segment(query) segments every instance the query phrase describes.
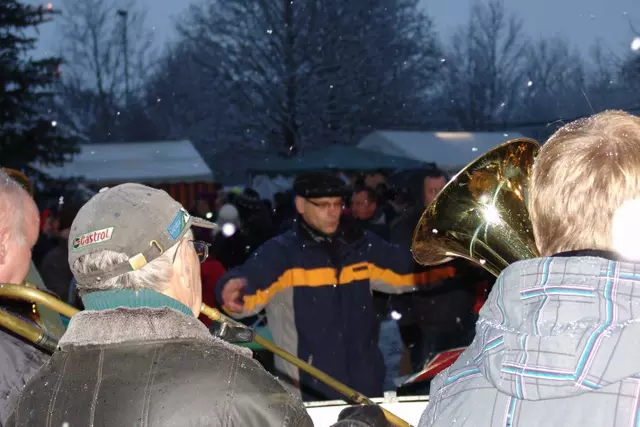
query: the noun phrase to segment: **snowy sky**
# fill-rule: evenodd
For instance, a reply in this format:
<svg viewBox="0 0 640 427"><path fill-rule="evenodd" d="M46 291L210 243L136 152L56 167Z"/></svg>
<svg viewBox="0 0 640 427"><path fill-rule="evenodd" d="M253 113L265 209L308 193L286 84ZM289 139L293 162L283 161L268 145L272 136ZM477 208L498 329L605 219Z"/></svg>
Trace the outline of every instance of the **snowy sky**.
<svg viewBox="0 0 640 427"><path fill-rule="evenodd" d="M559 35L566 38L586 54L596 40L601 39L609 48L617 53L629 51L633 35L629 27L629 18L636 23L640 32L640 0L506 0L509 9L517 13L523 19L526 32L534 37ZM470 7L476 0L421 0L422 4L433 18L441 35L445 37L451 34L456 27L467 20ZM148 8L148 24L155 29L159 47L173 35L173 20L185 10L188 0L137 0ZM54 22L43 29L38 55L56 48L56 30ZM37 0L25 0L34 3L42 3ZM55 6L57 0L51 0Z"/></svg>

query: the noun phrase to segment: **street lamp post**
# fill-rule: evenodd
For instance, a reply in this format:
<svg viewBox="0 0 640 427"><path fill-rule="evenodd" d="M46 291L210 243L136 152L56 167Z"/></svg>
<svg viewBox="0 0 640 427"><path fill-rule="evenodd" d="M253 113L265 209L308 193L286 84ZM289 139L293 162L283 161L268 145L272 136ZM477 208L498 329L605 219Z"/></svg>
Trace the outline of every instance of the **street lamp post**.
<svg viewBox="0 0 640 427"><path fill-rule="evenodd" d="M129 66L128 43L127 29L128 23L128 12L120 8L117 12L118 16L122 17L123 23L122 40L124 61L125 87L125 103L128 108L129 106L130 97L129 78Z"/></svg>

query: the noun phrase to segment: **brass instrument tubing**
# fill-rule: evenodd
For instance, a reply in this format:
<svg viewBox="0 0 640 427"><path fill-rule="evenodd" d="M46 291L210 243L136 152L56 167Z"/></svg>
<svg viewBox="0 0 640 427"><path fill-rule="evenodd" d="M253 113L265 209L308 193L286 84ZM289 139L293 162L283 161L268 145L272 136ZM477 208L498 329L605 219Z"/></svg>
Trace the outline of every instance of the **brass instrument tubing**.
<svg viewBox="0 0 640 427"><path fill-rule="evenodd" d="M375 403L365 396L333 378L327 374L300 359L255 333L254 341L273 353L324 383L335 390L346 396L349 401L359 404L375 405ZM217 322L227 322L238 327L243 325L231 319L224 315L219 311L203 304L201 310L204 315ZM387 420L396 427L412 427L408 423L384 408L380 407L384 413Z"/></svg>
<svg viewBox="0 0 640 427"><path fill-rule="evenodd" d="M376 405L375 403L362 394L352 389L318 369L310 365L267 340L259 335L255 334L254 339L256 343L309 374L346 396L348 400L358 404ZM37 289L21 285L11 284L0 284L0 297L28 301L40 304L49 308L66 317L70 318L80 311L55 297ZM53 338L47 336L44 332L14 316L0 316L0 324L28 339L36 344L48 349L55 350L57 343ZM224 315L219 311L203 304L201 310L204 315L217 322L226 322L236 326L245 326ZM388 421L398 427L412 427L407 422L381 407Z"/></svg>

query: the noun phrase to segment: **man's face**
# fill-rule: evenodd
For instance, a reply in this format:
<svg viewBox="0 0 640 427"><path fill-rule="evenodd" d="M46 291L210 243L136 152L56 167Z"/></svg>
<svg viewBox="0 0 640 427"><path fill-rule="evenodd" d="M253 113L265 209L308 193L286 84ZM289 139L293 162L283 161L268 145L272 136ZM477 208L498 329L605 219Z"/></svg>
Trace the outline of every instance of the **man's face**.
<svg viewBox="0 0 640 427"><path fill-rule="evenodd" d="M38 238L39 230L39 214L34 202L30 199L25 199L24 204L24 217L20 223L20 228L17 230L2 230L0 249L0 282L5 283L14 283L19 284L23 282L27 275L29 270L33 246L34 246Z"/></svg>
<svg viewBox="0 0 640 427"><path fill-rule="evenodd" d="M358 219L365 220L370 219L374 215L377 208L377 204L369 200L368 196L366 191L361 191L354 194L352 198L352 208L353 216Z"/></svg>
<svg viewBox="0 0 640 427"><path fill-rule="evenodd" d="M431 203L446 184L445 177L425 177L423 185L423 194L425 208Z"/></svg>
<svg viewBox="0 0 640 427"><path fill-rule="evenodd" d="M343 202L341 197L330 197L306 199L297 196L296 201L296 208L298 212L309 225L321 232L328 235L335 233L339 225L343 207Z"/></svg>

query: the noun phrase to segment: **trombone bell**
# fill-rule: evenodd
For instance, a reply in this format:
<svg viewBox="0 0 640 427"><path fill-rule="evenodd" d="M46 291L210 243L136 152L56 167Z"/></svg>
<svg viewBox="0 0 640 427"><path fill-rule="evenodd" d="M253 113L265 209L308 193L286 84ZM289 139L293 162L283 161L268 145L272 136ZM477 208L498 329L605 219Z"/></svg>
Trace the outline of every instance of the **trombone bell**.
<svg viewBox="0 0 640 427"><path fill-rule="evenodd" d="M509 141L497 147L470 163L445 186L424 212L413 234L412 251L415 260L421 265L438 265L457 257L464 258L478 264L497 277L510 263L538 256L526 202L528 183L535 157L541 147L535 140L524 138Z"/></svg>

